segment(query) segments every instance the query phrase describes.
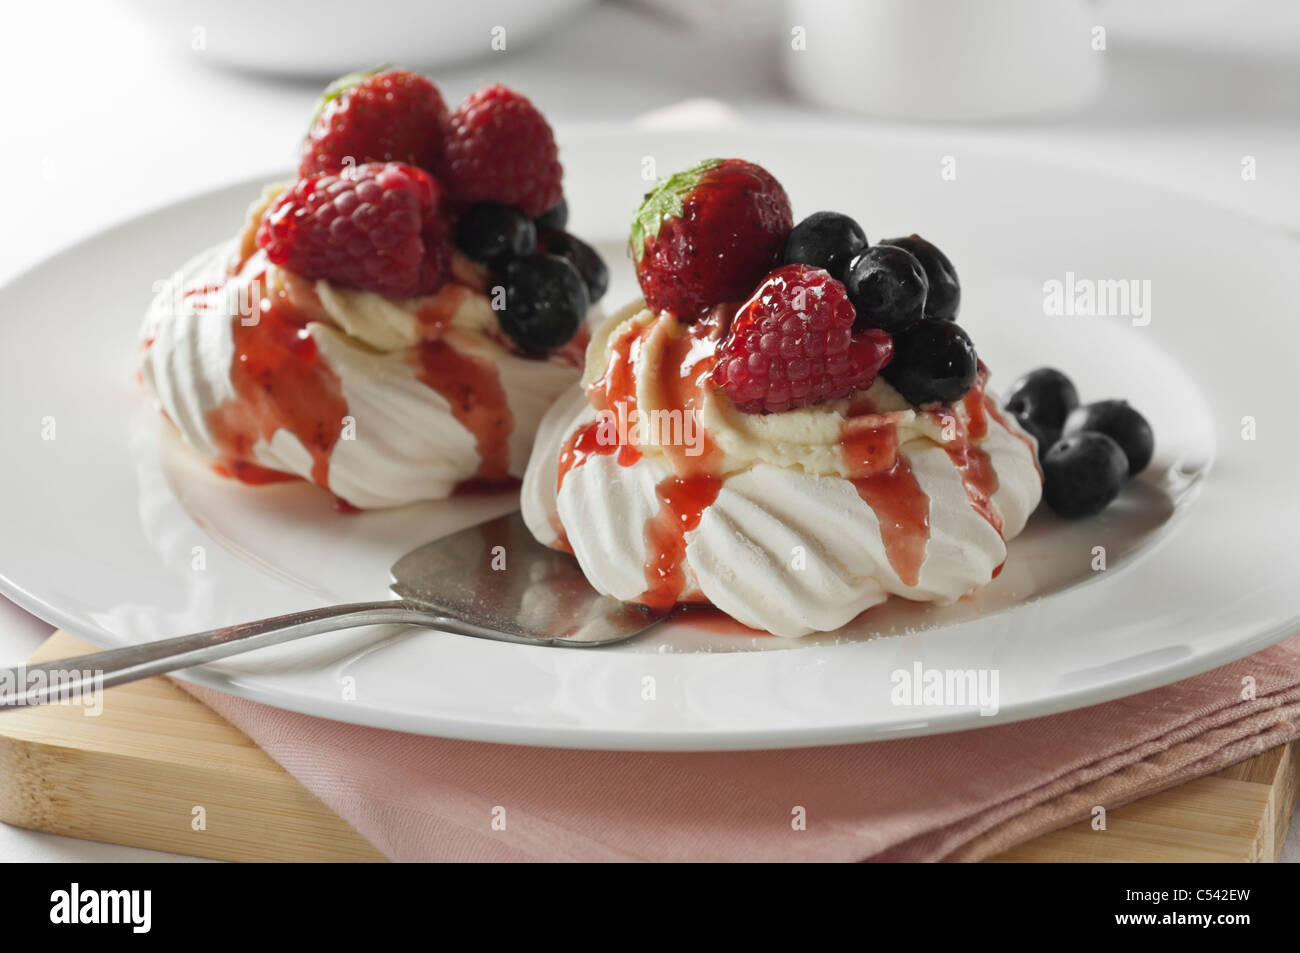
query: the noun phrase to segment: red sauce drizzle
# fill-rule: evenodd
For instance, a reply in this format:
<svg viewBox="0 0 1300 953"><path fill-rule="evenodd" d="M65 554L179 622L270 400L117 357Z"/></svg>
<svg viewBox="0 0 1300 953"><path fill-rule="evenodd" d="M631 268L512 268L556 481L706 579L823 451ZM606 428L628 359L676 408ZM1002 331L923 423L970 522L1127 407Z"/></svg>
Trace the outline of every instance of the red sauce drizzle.
<svg viewBox="0 0 1300 953"><path fill-rule="evenodd" d="M899 453L897 430L893 422L868 410L864 416L854 416L852 408L841 429L841 451L852 482L859 495L876 514L886 555L891 566L905 585L916 586L929 536L929 498L922 490L905 456Z"/></svg>
<svg viewBox="0 0 1300 953"><path fill-rule="evenodd" d="M298 439L312 457L311 481L328 488L330 455L340 436L348 410L337 375L321 360L315 342L305 327L319 312L319 305L309 285L286 274L284 284L252 304L254 309L247 322L238 315L221 317L232 322L234 353L230 374L235 396L208 412L206 422L220 453L215 469L249 484L261 484L296 479L294 475L262 467L253 461L253 446L260 440L269 441L277 430L286 429ZM254 280L264 287L267 278L263 273Z"/></svg>
<svg viewBox="0 0 1300 953"><path fill-rule="evenodd" d="M945 444L945 449L958 473L972 508L984 518L1001 534L1003 521L992 504L992 497L998 487L998 479L987 453L965 440Z"/></svg>
<svg viewBox="0 0 1300 953"><path fill-rule="evenodd" d="M698 593L687 593L683 566L686 544L685 535L694 529L721 489L720 452L700 427L700 442L692 446L685 441L660 444L674 472L655 487L660 509L647 520L643 531L647 554L645 568L646 590L632 601L658 609L668 609L679 602L702 600ZM636 390L636 367L645 340L653 334L665 333L659 325L632 325L612 342L605 373L589 388L589 400L603 416L574 432L560 449L557 491L568 472L595 456L616 454L619 465L630 466L640 459L643 451L634 443L638 422L641 428L653 426L655 421L639 418ZM664 342L662 365L664 369L662 411L673 411L683 431L669 435L684 438L688 417L698 424L706 379L715 361L710 339L716 327L703 320ZM672 417L659 421L663 428L672 426Z"/></svg>
<svg viewBox="0 0 1300 953"><path fill-rule="evenodd" d="M210 283L203 285L197 285L186 288L182 294L182 298L187 299L197 296L206 299L222 291L226 285L222 283ZM194 306L198 309L206 309L211 305L207 300L194 301Z"/></svg>
<svg viewBox="0 0 1300 953"><path fill-rule="evenodd" d="M618 462L623 466L630 466L642 457L640 449L632 444L623 444L608 439L609 429L602 426L601 420L596 420L575 431L565 443L560 451L557 484L557 492L568 472L586 462L590 457L617 453Z"/></svg>
<svg viewBox="0 0 1300 953"><path fill-rule="evenodd" d="M422 341L416 349L414 358L420 380L448 401L453 417L474 436L481 463L475 473L466 483L480 487L502 485L510 479L508 438L513 428L513 420L496 366L489 361L460 351L443 340Z"/></svg>
<svg viewBox="0 0 1300 953"><path fill-rule="evenodd" d="M973 509L989 522L998 533L1002 533L1002 521L991 500L998 487L998 478L987 453L972 442L988 435L988 418L984 387L988 371L981 362L977 381L962 399L970 422L959 431L957 440L944 443L944 448L957 471Z"/></svg>
<svg viewBox="0 0 1300 953"><path fill-rule="evenodd" d="M700 442L691 448L685 440L663 443L663 449L673 468L673 475L662 480L655 489L661 509L645 523L644 536L648 558L645 566L646 590L637 601L656 609L666 609L681 601L704 601L701 593L685 593L684 561L686 545L685 535L697 527L706 508L714 502L723 484L719 472L722 454L700 424L706 381L715 363L715 352L709 340L713 330L711 323L703 320L666 342L663 352L663 410L679 411L684 439L687 418L694 418Z"/></svg>
<svg viewBox="0 0 1300 953"><path fill-rule="evenodd" d="M604 374L587 388L589 400L596 409L617 415L621 412L628 421L633 421L636 408L635 363L646 329L642 326L633 326L614 342ZM619 465L630 466L640 459L642 451L632 443L622 444L617 428L611 428L606 414L575 431L563 444L559 455L557 479L557 493L569 471L595 456L617 453Z"/></svg>
<svg viewBox="0 0 1300 953"><path fill-rule="evenodd" d="M967 435L970 440L982 440L988 435L988 423L987 402L983 388L983 382L981 381L963 397L963 404L968 416Z"/></svg>

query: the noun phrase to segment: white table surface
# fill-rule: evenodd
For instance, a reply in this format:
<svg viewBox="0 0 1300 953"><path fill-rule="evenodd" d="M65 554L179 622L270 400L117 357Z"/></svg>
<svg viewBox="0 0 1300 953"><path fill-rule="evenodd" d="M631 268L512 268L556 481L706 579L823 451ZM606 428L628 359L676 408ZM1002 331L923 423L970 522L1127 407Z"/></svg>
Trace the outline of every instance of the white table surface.
<svg viewBox="0 0 1300 953"><path fill-rule="evenodd" d="M248 76L216 68L190 47L188 34L163 40L114 1L69 0L6 10L0 32L1 183L5 183L4 226L0 231L0 282L59 248L114 222L211 187L291 166L319 84ZM1096 18L1108 30L1109 83L1100 100L1076 115L1050 121L914 128L948 135L955 146L993 143L1150 182L1240 210L1300 235L1300 13L1300 4L1277 0L1135 0L1099 4ZM449 103L490 80L519 87L538 103L559 131L627 120L693 97L723 100L749 123L832 118L791 98L768 51L775 31L789 35L780 7L743 21L688 30L621 5L604 4L539 43L436 74ZM144 861L182 857L0 827L0 861ZM31 654L52 628L0 598L0 664L13 664ZM1283 860L1300 862L1300 817L1284 846ZM1244 183L1239 172L1242 155L1256 156L1258 178ZM842 121L900 129L899 125L843 117ZM632 53L642 63L663 66L631 68Z"/></svg>

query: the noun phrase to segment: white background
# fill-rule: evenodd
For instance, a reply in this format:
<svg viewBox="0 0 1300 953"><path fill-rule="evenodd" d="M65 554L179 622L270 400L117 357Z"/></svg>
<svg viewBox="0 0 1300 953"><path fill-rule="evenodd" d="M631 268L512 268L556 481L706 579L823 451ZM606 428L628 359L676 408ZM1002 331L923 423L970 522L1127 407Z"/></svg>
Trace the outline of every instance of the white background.
<svg viewBox="0 0 1300 953"><path fill-rule="evenodd" d="M160 32L122 1L67 0L7 10L0 24L0 189L0 282L105 225L208 188L291 167L320 84L250 75L220 69L205 52L192 50L189 31ZM954 145L991 142L1075 164L1089 165L1239 209L1300 236L1300 6L1285 0L1114 0L1096 5L1097 22L1107 27L1108 86L1100 99L1080 113L1048 121L944 126ZM771 124L818 115L786 90L774 51L790 29L779 5L746 6L747 15L692 28L634 6L602 4L561 25L538 43L435 73L449 104L487 82L500 81L523 90L545 111L563 143L566 129L628 121L695 97L722 100L746 123ZM170 856L0 827L0 860L148 860ZM30 654L51 628L0 599L0 664L14 664ZM1284 848L1284 859L1300 862L1300 818ZM1256 159L1257 180L1242 181L1240 161L1248 154ZM826 115L827 120L868 124L864 119Z"/></svg>

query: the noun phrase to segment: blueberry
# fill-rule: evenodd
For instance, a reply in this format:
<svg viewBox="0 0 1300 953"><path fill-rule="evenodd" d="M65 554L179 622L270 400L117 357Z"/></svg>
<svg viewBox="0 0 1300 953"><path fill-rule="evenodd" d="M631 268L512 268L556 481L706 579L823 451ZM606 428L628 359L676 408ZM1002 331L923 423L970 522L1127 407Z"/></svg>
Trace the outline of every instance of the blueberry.
<svg viewBox="0 0 1300 953"><path fill-rule="evenodd" d="M960 306L960 287L956 272L950 260L935 246L918 235L883 240L877 244L902 248L914 255L921 263L927 277L929 285L924 316L941 320L955 320Z"/></svg>
<svg viewBox="0 0 1300 953"><path fill-rule="evenodd" d="M879 328L892 334L903 330L921 320L929 282L919 261L905 249L888 246L877 246L864 249L850 263L844 281L849 298L857 313L854 329Z"/></svg>
<svg viewBox="0 0 1300 953"><path fill-rule="evenodd" d="M1053 441L1061 434L1066 418L1080 404L1076 387L1065 374L1051 367L1042 367L1025 374L1013 383L1005 398L1004 407L1019 420L1030 419L1044 432L1053 435Z"/></svg>
<svg viewBox="0 0 1300 953"><path fill-rule="evenodd" d="M964 330L951 322L923 320L893 336L894 350L892 359L882 371L883 376L910 404L919 405L936 402L952 402L964 396L976 379L978 363L974 346Z"/></svg>
<svg viewBox="0 0 1300 953"><path fill-rule="evenodd" d="M505 266L505 308L497 315L501 328L523 351L533 354L543 354L569 341L577 331L589 306L585 282L575 266L566 259L555 255L536 254L525 257L510 259Z"/></svg>
<svg viewBox="0 0 1300 953"><path fill-rule="evenodd" d="M801 263L825 269L835 278L841 280L852 258L867 245L867 239L861 227L850 217L830 211L820 211L808 216L791 230L782 253L782 264Z"/></svg>
<svg viewBox="0 0 1300 953"><path fill-rule="evenodd" d="M538 233L538 250L544 253L562 257L574 264L583 278L587 288L589 300L594 303L604 295L608 287L609 275L608 269L602 258L592 247L576 237L566 232L558 230L544 230Z"/></svg>
<svg viewBox="0 0 1300 953"><path fill-rule="evenodd" d="M535 225L539 232L543 230L563 230L568 222L569 212L566 199L562 198L558 204L534 219Z"/></svg>
<svg viewBox="0 0 1300 953"><path fill-rule="evenodd" d="M1067 518L1078 518L1097 514L1117 497L1127 476L1128 461L1120 445L1104 433L1085 431L1066 436L1056 442L1043 457L1044 499L1055 512Z"/></svg>
<svg viewBox="0 0 1300 953"><path fill-rule="evenodd" d="M456 230L455 243L466 255L477 261L490 264L499 263L508 258L530 255L535 250L537 235L534 223L515 207L497 203L486 202L476 204L467 209L461 217Z"/></svg>
<svg viewBox="0 0 1300 953"><path fill-rule="evenodd" d="M1063 431L1064 437L1088 431L1107 435L1120 446L1127 458L1127 475L1133 476L1145 469L1152 459L1154 448L1154 439L1152 429L1144 417L1124 400L1102 400L1073 410L1066 419Z"/></svg>

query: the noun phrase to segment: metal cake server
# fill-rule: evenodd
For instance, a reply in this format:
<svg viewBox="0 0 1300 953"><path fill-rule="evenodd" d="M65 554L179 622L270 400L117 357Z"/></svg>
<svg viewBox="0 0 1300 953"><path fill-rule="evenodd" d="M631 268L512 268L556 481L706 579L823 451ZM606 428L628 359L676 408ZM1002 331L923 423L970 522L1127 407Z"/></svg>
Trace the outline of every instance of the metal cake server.
<svg viewBox="0 0 1300 953"><path fill-rule="evenodd" d="M391 568L391 590L401 598L317 608L158 641L0 671L0 710L36 705L218 660L229 656L330 631L376 624L418 625L467 636L549 647L597 647L623 642L651 628L666 617L595 592L572 557L539 544L516 512L429 543L402 556Z"/></svg>

